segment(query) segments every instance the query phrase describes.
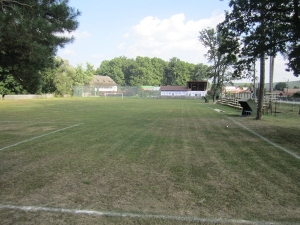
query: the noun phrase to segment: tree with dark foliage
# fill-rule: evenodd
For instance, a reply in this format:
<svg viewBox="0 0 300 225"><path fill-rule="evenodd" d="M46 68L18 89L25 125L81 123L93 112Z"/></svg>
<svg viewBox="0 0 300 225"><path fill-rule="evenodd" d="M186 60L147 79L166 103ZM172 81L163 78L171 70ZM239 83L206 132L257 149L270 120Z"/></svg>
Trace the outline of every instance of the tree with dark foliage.
<svg viewBox="0 0 300 225"><path fill-rule="evenodd" d="M236 65L234 75L238 77L250 76L249 71L251 71L251 66L259 57L261 62L260 83L260 90L264 89L265 72L264 71L265 64L264 63L266 55L270 56L274 56L279 52L288 60L287 69L292 71L296 77L300 74L300 13L300 9L299 0L231 0L229 4L232 8L232 12L226 12L226 18L218 27L221 35L226 38L223 45L220 47L220 51L226 53L228 57L238 57L239 61ZM257 119L262 119L262 96L261 94L258 102Z"/></svg>
<svg viewBox="0 0 300 225"><path fill-rule="evenodd" d="M0 81L4 80L7 74L12 75L15 80L25 89L30 93L35 93L39 87L40 81L40 75L39 71L52 66L54 63L54 57L58 47L62 47L73 40L73 37L66 37L62 34L74 31L78 26L76 19L81 13L68 5L68 0L0 0Z"/></svg>

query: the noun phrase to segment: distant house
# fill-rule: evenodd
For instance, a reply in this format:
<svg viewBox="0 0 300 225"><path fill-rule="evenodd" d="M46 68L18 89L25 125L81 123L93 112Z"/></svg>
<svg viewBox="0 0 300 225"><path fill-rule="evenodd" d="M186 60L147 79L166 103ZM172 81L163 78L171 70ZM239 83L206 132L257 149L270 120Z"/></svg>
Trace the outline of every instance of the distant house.
<svg viewBox="0 0 300 225"><path fill-rule="evenodd" d="M284 88L284 91L280 91L276 90L271 93L274 95L276 95L280 97L287 97L292 96L296 93L300 91L299 89L288 88Z"/></svg>
<svg viewBox="0 0 300 225"><path fill-rule="evenodd" d="M253 98L253 94L249 88L247 87L242 87L229 86L225 86L222 90L222 97L229 97L242 98L246 98L248 99Z"/></svg>
<svg viewBox="0 0 300 225"><path fill-rule="evenodd" d="M251 92L248 87L243 87L243 88L232 86L225 86L223 89L223 91L226 95L226 93L228 94L232 94L247 93L251 93Z"/></svg>
<svg viewBox="0 0 300 225"><path fill-rule="evenodd" d="M103 94L101 93L117 92L117 89L118 85L108 76L94 75L94 76L89 85L79 86L74 86L73 95L73 96L77 97L81 97L98 96Z"/></svg>
<svg viewBox="0 0 300 225"><path fill-rule="evenodd" d="M228 93L237 93L238 92L237 87L233 86L226 86L223 88L223 92Z"/></svg>
<svg viewBox="0 0 300 225"><path fill-rule="evenodd" d="M232 86L225 86L227 87L223 88L223 91L226 93L234 94L244 92L251 92L248 87L243 87L243 88Z"/></svg>
<svg viewBox="0 0 300 225"><path fill-rule="evenodd" d="M161 86L160 89L162 98L163 96L178 97L201 97L206 95L207 93L207 81L188 81L186 86Z"/></svg>
<svg viewBox="0 0 300 225"><path fill-rule="evenodd" d="M188 88L185 86L162 86L160 87L161 95L162 96L187 96L188 92Z"/></svg>
<svg viewBox="0 0 300 225"><path fill-rule="evenodd" d="M95 88L95 92L117 92L117 87L118 85L108 76L94 75L94 77L92 81L90 86Z"/></svg>
<svg viewBox="0 0 300 225"><path fill-rule="evenodd" d="M299 88L296 89L292 88L284 88L284 94L285 92L287 96L294 96L292 95L296 93L299 92Z"/></svg>
<svg viewBox="0 0 300 225"><path fill-rule="evenodd" d="M286 93L282 91L276 90L271 93L274 95L276 95L282 97L287 97L287 93Z"/></svg>

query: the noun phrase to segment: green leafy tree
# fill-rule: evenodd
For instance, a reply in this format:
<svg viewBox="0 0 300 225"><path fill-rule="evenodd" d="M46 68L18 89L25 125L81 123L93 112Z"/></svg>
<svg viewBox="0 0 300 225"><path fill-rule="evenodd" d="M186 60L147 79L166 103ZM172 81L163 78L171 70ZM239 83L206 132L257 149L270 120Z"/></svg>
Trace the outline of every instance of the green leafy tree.
<svg viewBox="0 0 300 225"><path fill-rule="evenodd" d="M94 76L96 71L94 70L93 65L87 62L86 65L86 69L82 71L83 73L84 74L80 74L80 84L83 85L89 85L93 79ZM79 80L78 79L78 75L79 75L77 72L77 67L76 70L76 76L75 81ZM82 69L81 67L80 72Z"/></svg>
<svg viewBox="0 0 300 225"><path fill-rule="evenodd" d="M152 84L150 85L159 86L162 84L165 72L168 65L168 63L160 58L155 57L151 59L151 61L153 69L154 79Z"/></svg>
<svg viewBox="0 0 300 225"><path fill-rule="evenodd" d="M210 72L206 71L211 75L212 80L211 91L213 97L213 101L217 101L216 100L217 95L221 93L225 82L229 82L232 79L231 74L229 71L231 67L235 62L235 58L229 58L224 54L219 51L219 48L223 41L223 37L216 32L215 29L205 29L200 32L199 39L202 44L208 49L207 54L205 55L208 60L208 62L212 64L210 68L211 68Z"/></svg>
<svg viewBox="0 0 300 225"><path fill-rule="evenodd" d="M130 77L130 81L129 82L131 86L139 86L146 85L151 79L153 74L152 73L152 68L151 61L149 57L145 57L137 56L135 62L136 60L136 67L132 69L132 73Z"/></svg>
<svg viewBox="0 0 300 225"><path fill-rule="evenodd" d="M67 37L62 33L74 31L78 26L76 19L81 13L68 5L68 0L30 0L24 1L0 0L0 63L1 71L0 75L3 81L4 76L8 74L12 75L17 82L30 93L34 93L39 90L41 83L40 71L46 68L54 65L54 58L58 46L62 47L74 39Z"/></svg>
<svg viewBox="0 0 300 225"><path fill-rule="evenodd" d="M190 68L190 64L180 60L179 58L174 57L172 58L171 58L168 64L168 67L166 68L164 80L164 85L184 86L190 78L192 74L191 73L192 69Z"/></svg>
<svg viewBox="0 0 300 225"><path fill-rule="evenodd" d="M195 64L194 69L192 75L190 78L192 80L204 80L208 79L211 75L211 67L207 65L201 63L196 65Z"/></svg>
<svg viewBox="0 0 300 225"><path fill-rule="evenodd" d="M75 79L74 81L74 85L77 86L82 86L86 83L84 82L86 78L84 77L86 77L85 70L82 65L83 64L79 64L75 67L76 73Z"/></svg>
<svg viewBox="0 0 300 225"><path fill-rule="evenodd" d="M144 57L138 56L135 61L136 61L135 68L132 69L132 74L130 77L130 85L135 86L148 85L155 86L160 85L162 81L164 68L162 63L163 62L156 58L152 59L148 57Z"/></svg>
<svg viewBox="0 0 300 225"><path fill-rule="evenodd" d="M122 85L136 86L149 85L153 86L168 85L185 85L188 80L195 79L193 80L205 79L208 77L209 71L209 67L205 65L201 64L196 65L182 61L178 58L174 57L168 62L156 57L153 58L137 56L136 59L129 59L123 56L109 60L102 61L102 62L99 68L97 68L96 73L100 75L110 76L117 84Z"/></svg>
<svg viewBox="0 0 300 225"><path fill-rule="evenodd" d="M70 65L68 61L66 60L64 60L62 64L58 67L55 73L55 77L53 81L56 88L55 92L59 95L72 94L75 83L76 73L76 69Z"/></svg>
<svg viewBox="0 0 300 225"><path fill-rule="evenodd" d="M236 64L236 69L234 73L235 76L240 77L244 75L249 76L249 71L251 71L251 66L255 62L256 58L260 58L260 82L258 100L257 119L262 119L264 85L265 81L265 62L267 39L267 27L270 27L266 20L267 5L267 1L257 1L259 0L247 1L240 0L234 1L235 0L229 2L233 9L231 13L226 13L225 21L219 25L219 31L225 38L220 48L221 53L228 53L229 57L235 57L239 53L240 59ZM276 51L272 47L272 57ZM274 36L269 36L271 41Z"/></svg>
<svg viewBox="0 0 300 225"><path fill-rule="evenodd" d="M299 76L300 72L300 61L298 56L300 49L299 40L300 42L300 33L299 29L300 25L300 4L299 0L280 0L282 1L267 0L263 1L259 0L230 0L229 6L233 9L230 11L226 12L225 20L219 26L219 32L221 32L223 36L228 37L227 41L222 47L225 52L230 53L239 54L242 56L247 56L245 60L241 62L239 69L244 69L246 64L253 61L257 58L259 58L262 52L270 56L273 56L279 53L283 54L288 60L287 69L293 71L295 76ZM240 73L235 74L239 76L242 74Z"/></svg>
<svg viewBox="0 0 300 225"><path fill-rule="evenodd" d="M95 73L93 67L90 63L86 63L86 69L80 64L75 68L69 64L69 62L60 58L55 58L55 67L50 67L46 69L41 72L42 82L42 93L55 93L59 95L72 94L74 86L89 85L91 82Z"/></svg>
<svg viewBox="0 0 300 225"><path fill-rule="evenodd" d="M86 70L85 75L86 73L86 79L85 77L84 83L86 84L90 83L90 82L93 78L94 74L95 76L95 71L92 64L91 64L87 62L86 65Z"/></svg>
<svg viewBox="0 0 300 225"><path fill-rule="evenodd" d="M299 91L295 93L294 92L293 97L298 98L300 98L300 91Z"/></svg>
<svg viewBox="0 0 300 225"><path fill-rule="evenodd" d="M55 82L54 82L58 69L64 62L61 58L55 58L54 61L54 63L52 67L49 67L41 71L40 70L41 80L41 92L44 93L55 93L57 89L56 90Z"/></svg>
<svg viewBox="0 0 300 225"><path fill-rule="evenodd" d="M96 71L97 74L111 77L117 84L121 86L125 84L125 76L122 69L123 65L124 59L123 57L118 57L111 60L106 60L102 61L100 66Z"/></svg>
<svg viewBox="0 0 300 225"><path fill-rule="evenodd" d="M251 66L259 57L260 61L260 82L258 104L257 116L256 119L262 119L263 94L265 77L265 59L266 55L271 56L275 56L277 52L283 54L288 60L287 69L293 71L295 76L298 76L300 71L300 62L299 58L300 50L300 33L299 29L300 23L300 19L299 15L300 9L299 0L285 0L279 1L267 0L263 1L259 0L231 0L229 4L232 10L226 13L225 20L219 26L219 31L226 39L220 50L228 54L229 57L233 57L240 56L234 72L235 76L241 77L250 75Z"/></svg>
<svg viewBox="0 0 300 225"><path fill-rule="evenodd" d="M284 91L284 88L287 88L287 86L286 82L279 82L278 84L277 82L274 88L275 90Z"/></svg>
<svg viewBox="0 0 300 225"><path fill-rule="evenodd" d="M3 75L2 80L0 80L0 96L8 94L27 94L27 91L16 81L12 75L6 74L7 75Z"/></svg>
<svg viewBox="0 0 300 225"><path fill-rule="evenodd" d="M103 60L100 65L96 70L96 74L100 75L104 75L109 76L109 60Z"/></svg>
<svg viewBox="0 0 300 225"><path fill-rule="evenodd" d="M135 60L134 59L130 59L123 56L122 59L122 71L124 75L124 81L123 85L128 86L132 85L131 84L131 78L133 74L133 72L137 66L137 64Z"/></svg>

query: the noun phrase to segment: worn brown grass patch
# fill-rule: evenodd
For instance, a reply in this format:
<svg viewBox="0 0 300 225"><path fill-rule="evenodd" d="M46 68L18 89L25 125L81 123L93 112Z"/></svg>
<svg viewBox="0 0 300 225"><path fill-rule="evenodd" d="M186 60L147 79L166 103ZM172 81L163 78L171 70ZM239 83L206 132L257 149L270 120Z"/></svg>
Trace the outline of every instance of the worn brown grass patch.
<svg viewBox="0 0 300 225"><path fill-rule="evenodd" d="M216 112L193 101L142 100L106 101L97 99L77 100L57 102L63 105L62 116L45 114L51 121L71 117L75 121L83 121L83 125L44 137L42 140L24 143L11 149L0 152L0 204L45 206L49 207L124 212L135 212L147 214L155 214L189 216L205 218L224 218L289 222L300 222L300 166L298 160L253 135L240 126L234 123L224 115ZM29 220L38 221L42 218L52 220L57 223L70 223L82 220L88 216L63 215L43 212L25 212L1 210L0 219L16 213L19 222L23 217L25 222ZM172 223L168 221L141 219L100 218L105 223L122 222L130 224ZM267 121L259 127L260 123L255 123L256 129L249 118L245 118L241 123L259 131L274 124ZM52 108L59 108L51 101L47 102L41 101L44 105L42 111L38 112L40 117ZM91 224L95 221L92 215L85 223ZM76 107L85 108L84 112L74 111ZM37 130L47 128L47 126L39 125ZM28 118L34 113L29 110ZM52 129L59 125L51 124Z"/></svg>

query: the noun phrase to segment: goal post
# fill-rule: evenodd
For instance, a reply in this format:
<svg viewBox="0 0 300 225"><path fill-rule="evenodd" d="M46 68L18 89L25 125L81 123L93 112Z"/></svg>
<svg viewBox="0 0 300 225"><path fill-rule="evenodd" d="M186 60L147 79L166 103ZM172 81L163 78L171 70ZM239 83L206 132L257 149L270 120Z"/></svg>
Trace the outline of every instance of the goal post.
<svg viewBox="0 0 300 225"><path fill-rule="evenodd" d="M112 96L121 96L122 100L123 98L123 93L119 92L105 92L104 95L106 100L107 96L111 95Z"/></svg>

